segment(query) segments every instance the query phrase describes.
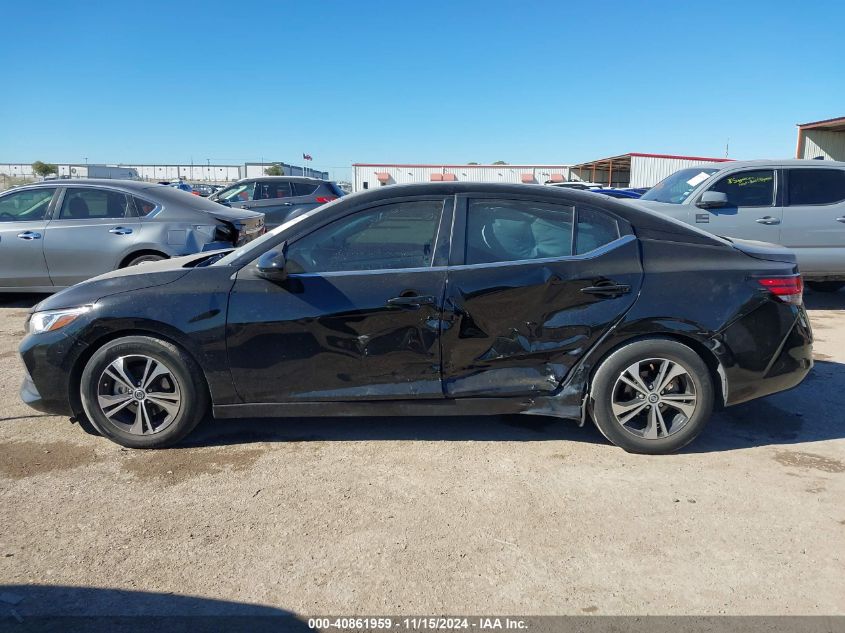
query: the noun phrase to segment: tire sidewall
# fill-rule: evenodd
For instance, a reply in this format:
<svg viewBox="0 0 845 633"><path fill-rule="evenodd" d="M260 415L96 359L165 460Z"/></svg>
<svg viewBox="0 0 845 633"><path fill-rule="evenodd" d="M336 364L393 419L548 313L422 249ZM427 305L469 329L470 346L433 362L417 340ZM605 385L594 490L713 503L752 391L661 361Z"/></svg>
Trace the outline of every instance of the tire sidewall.
<svg viewBox="0 0 845 633"><path fill-rule="evenodd" d="M205 415L206 399L197 378L199 370L188 356L174 345L151 337L133 336L117 339L106 344L94 353L85 366L80 379L80 398L87 418L102 435L123 446L134 448L159 448L174 444L187 435ZM100 377L108 365L119 357L140 354L148 356L162 363L170 370L179 384L182 397L182 405L173 422L163 431L148 435L135 435L111 422L102 412L97 402L97 390Z"/></svg>
<svg viewBox="0 0 845 633"><path fill-rule="evenodd" d="M701 432L712 414L715 391L709 369L699 355L689 347L674 340L661 338L640 340L629 343L612 353L601 363L594 376L591 389L591 399L594 422L605 437L611 442L629 452L652 454L663 454L677 451L693 441ZM612 411L611 406L613 390L618 378L624 370L636 361L649 358L663 358L682 365L688 371L694 385L697 397L697 409L683 429L668 437L651 440L638 437L622 428Z"/></svg>
<svg viewBox="0 0 845 633"><path fill-rule="evenodd" d="M152 262L161 261L167 258L163 256L151 254L144 255L138 256L130 260L126 265L127 268L145 263Z"/></svg>

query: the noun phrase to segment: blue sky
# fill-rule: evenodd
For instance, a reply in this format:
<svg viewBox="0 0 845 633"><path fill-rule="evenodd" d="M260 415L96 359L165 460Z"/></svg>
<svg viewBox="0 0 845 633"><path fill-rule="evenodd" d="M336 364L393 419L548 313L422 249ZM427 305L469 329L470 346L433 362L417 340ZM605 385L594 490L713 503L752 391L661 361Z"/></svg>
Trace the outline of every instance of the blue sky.
<svg viewBox="0 0 845 633"><path fill-rule="evenodd" d="M454 162L567 163L633 151L722 157L729 137L731 158L786 157L795 153L795 123L845 115L845 49L842 45L845 4L837 1L647 2L404 1L236 2L84 2L4 3L0 39L3 85L0 101L0 161L101 162L240 162L263 159L298 162L303 151L314 155L313 166L342 177L352 162Z"/></svg>

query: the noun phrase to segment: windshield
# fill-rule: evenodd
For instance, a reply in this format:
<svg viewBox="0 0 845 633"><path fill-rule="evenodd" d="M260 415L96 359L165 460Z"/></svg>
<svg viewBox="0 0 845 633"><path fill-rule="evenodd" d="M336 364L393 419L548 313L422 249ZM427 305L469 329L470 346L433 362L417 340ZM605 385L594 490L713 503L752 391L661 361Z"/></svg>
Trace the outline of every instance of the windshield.
<svg viewBox="0 0 845 633"><path fill-rule="evenodd" d="M660 182L641 196L640 200L648 200L666 203L681 204L686 200L695 188L719 170L715 168L689 168L677 171Z"/></svg>

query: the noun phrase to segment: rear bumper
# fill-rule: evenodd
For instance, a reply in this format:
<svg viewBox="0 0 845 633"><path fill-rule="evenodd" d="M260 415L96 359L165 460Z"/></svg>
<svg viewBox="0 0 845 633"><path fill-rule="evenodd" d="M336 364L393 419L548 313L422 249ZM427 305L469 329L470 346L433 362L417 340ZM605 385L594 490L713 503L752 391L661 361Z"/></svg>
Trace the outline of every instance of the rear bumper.
<svg viewBox="0 0 845 633"><path fill-rule="evenodd" d="M760 363L747 363L741 346L731 356L734 362L726 369L728 390L727 405L733 405L794 388L802 382L813 366L812 344L813 340L809 319L804 308L779 304L776 313L767 314L763 317L767 322L776 316L782 324L786 316L790 317L785 335L778 341L761 336L763 329L759 317L750 323L743 323L744 319L733 325L725 335L726 342L730 345L740 339L755 343ZM774 342L778 343L771 353L758 354L767 349ZM751 328L743 332L736 329Z"/></svg>

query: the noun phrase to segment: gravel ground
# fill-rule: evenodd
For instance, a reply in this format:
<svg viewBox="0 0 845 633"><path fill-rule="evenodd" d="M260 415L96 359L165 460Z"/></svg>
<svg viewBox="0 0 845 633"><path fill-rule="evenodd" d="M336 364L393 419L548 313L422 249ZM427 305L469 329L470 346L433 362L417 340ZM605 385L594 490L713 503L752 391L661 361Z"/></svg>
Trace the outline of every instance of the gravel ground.
<svg viewBox="0 0 845 633"><path fill-rule="evenodd" d="M26 310L37 297L0 298L0 607L20 616L49 613L164 613L233 612L252 604L300 615L331 614L845 614L845 294L807 296L816 338L816 367L800 388L718 414L698 441L678 456L631 456L608 444L594 429L548 418L518 417L206 421L183 448L151 452L132 451L86 434L63 418L42 415L22 405L17 396L22 370L16 351Z"/></svg>

